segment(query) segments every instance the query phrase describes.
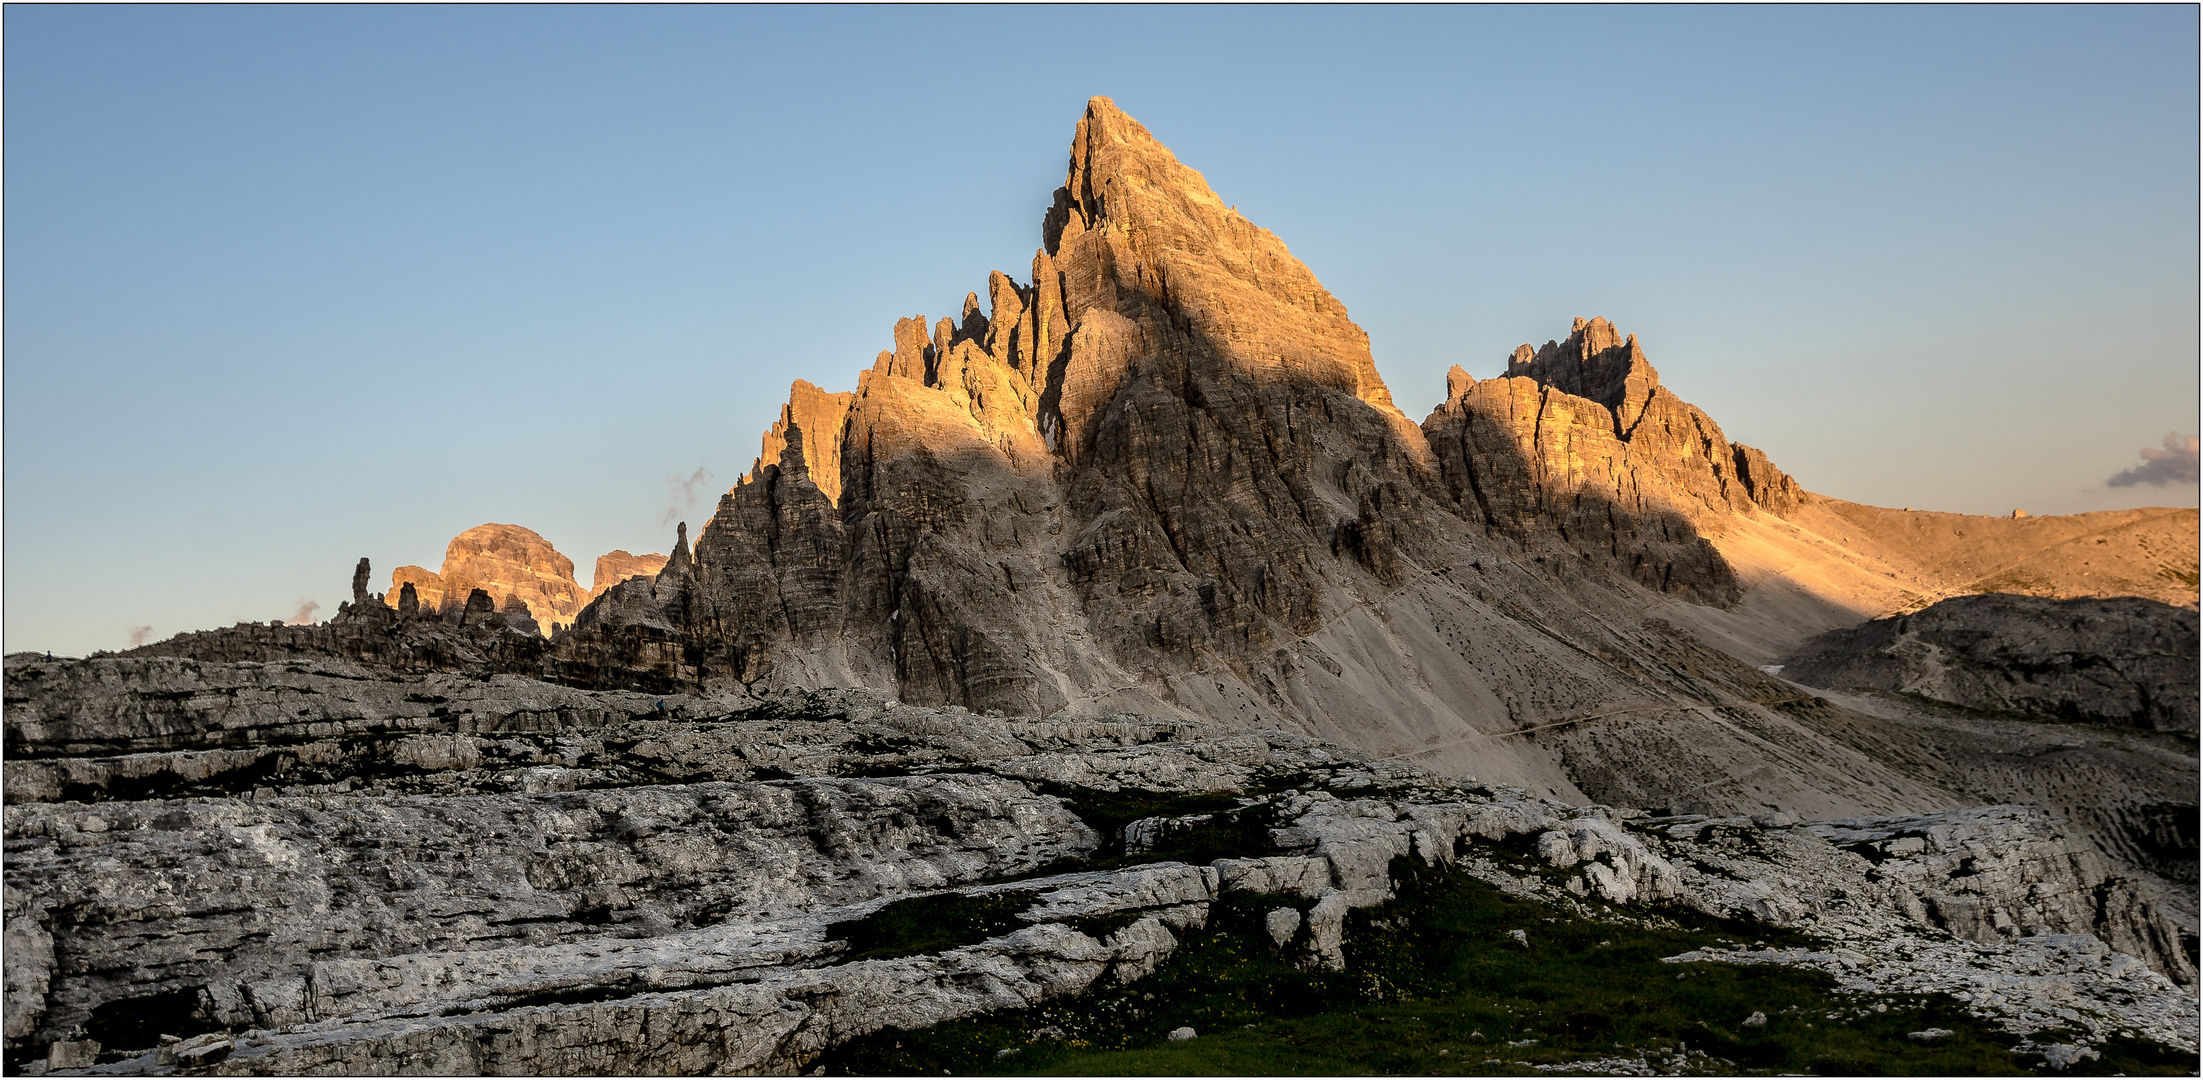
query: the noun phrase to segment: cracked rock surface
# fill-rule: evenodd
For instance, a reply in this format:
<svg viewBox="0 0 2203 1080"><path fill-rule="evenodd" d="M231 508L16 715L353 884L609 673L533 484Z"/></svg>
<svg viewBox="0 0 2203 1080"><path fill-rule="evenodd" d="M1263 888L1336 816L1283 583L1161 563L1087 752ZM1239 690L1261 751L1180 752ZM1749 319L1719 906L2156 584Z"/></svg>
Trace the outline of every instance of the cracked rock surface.
<svg viewBox="0 0 2203 1080"><path fill-rule="evenodd" d="M762 702L578 691L547 687L520 697L527 723L480 718L480 734L409 732L406 710L446 708L421 682L391 682L379 696L353 684L355 721L285 746L292 756L230 777L172 732L163 751L11 760L6 833L7 1039L15 1063L119 1072L801 1072L835 1043L890 1025L913 1027L1058 997L1149 973L1233 891L1310 899L1304 926L1280 927L1310 968L1343 966L1344 913L1390 899L1394 858L1446 863L1588 913L1690 909L1811 929L1838 944L1797 955L1745 951L1725 960L1825 966L1852 986L1963 992L2000 1023L2133 1032L2192 1047L2193 1003L2173 980L2194 978L2154 912L2046 814L2013 806L1838 822L1672 816L1562 802L1365 757L1303 736L1129 716L1040 721L907 706L870 691L787 694ZM1007 904L1013 919L965 944L851 960L846 928L929 896ZM13 777L62 759L80 784L194 784L175 797L52 801ZM114 725L143 734L142 714L121 708L97 723L70 716L62 746L116 745ZM1189 838L1222 836L1236 847L1194 864L1168 856ZM243 664L235 680L334 679ZM318 762L387 763L333 785ZM231 765L272 749L222 736ZM161 1048L151 1035L219 1038Z"/></svg>

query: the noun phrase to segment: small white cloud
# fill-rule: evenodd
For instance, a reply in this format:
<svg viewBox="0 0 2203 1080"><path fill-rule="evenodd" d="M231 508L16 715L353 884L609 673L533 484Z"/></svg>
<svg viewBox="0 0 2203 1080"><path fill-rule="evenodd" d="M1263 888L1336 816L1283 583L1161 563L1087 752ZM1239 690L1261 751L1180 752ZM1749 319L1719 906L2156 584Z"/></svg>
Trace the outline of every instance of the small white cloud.
<svg viewBox="0 0 2203 1080"><path fill-rule="evenodd" d="M2196 436L2183 436L2175 432L2166 434L2162 442L2162 449L2146 448L2140 451L2143 464L2118 473L2106 482L2111 487L2127 487L2145 484L2160 487L2175 485L2191 486L2199 483L2199 446L2203 444Z"/></svg>

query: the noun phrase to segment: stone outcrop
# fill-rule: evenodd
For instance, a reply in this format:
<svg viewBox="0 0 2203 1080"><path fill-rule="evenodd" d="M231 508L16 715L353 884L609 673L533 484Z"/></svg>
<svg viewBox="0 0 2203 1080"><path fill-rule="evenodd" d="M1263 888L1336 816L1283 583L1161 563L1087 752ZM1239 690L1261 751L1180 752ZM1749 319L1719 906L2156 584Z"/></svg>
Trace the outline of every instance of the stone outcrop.
<svg viewBox="0 0 2203 1080"><path fill-rule="evenodd" d="M189 632L121 654L133 657L164 657L177 661L183 671L204 663L250 662L304 664L319 667L362 665L402 672L463 672L481 679L504 673L556 678L558 673L542 630L520 602L499 605L483 590L475 589L453 603L448 596L440 609L420 602L417 587L409 580L391 595L367 593L364 574L369 561L363 558L354 581L354 600L340 604L335 616L319 624L241 623L228 628ZM137 668L109 683L84 687L84 693L94 697L125 689L140 677ZM8 713L9 740L17 739L18 721L29 722L38 714L17 709ZM147 704L146 716L169 715L168 706ZM171 719L186 728L206 722L202 719ZM88 659L96 664L117 654L99 653Z"/></svg>
<svg viewBox="0 0 2203 1080"><path fill-rule="evenodd" d="M405 586L411 585L419 602L429 610L440 613L465 606L473 590L486 592L498 612L525 613L533 617L546 637L569 626L593 594L585 592L574 580L573 563L540 535L521 526L490 523L468 529L449 541L440 571L432 573L418 566L404 566L395 571L386 602L395 608Z"/></svg>
<svg viewBox="0 0 2203 1080"><path fill-rule="evenodd" d="M634 577L654 577L665 566L668 556L653 553L634 555L621 548L598 557L594 566L590 599L595 599L613 586Z"/></svg>
<svg viewBox="0 0 2203 1080"><path fill-rule="evenodd" d="M680 611L734 635L701 634L705 665L751 682L778 666L900 684L907 695L1017 711L1046 711L1128 678L1113 659L1140 661L1158 644L1184 667L1220 631L1235 654L1272 640L1270 621L1313 630L1322 582L1312 559L1331 563L1341 528L1359 530L1291 491L1256 432L1288 422L1294 394L1344 394L1368 440L1390 441L1392 460L1413 459L1413 431L1391 406L1358 328L1275 238L1237 217L1131 119L1098 100L1079 130L1072 173L1046 223L1030 286L991 277L988 315L971 294L960 320L908 319L848 400L799 385L750 480L731 493L697 540L695 577ZM1181 445L1167 448L1140 432L1099 433L1126 415L1101 406L1128 393L1181 412L1161 433ZM1296 469L1328 476L1348 464L1344 447ZM1204 380L1214 404L1186 412L1185 379ZM1127 489L1124 472L1166 462L1170 466ZM1364 551L1382 561L1383 532L1374 521ZM1219 467L1257 489L1210 484ZM1250 514L1270 536L1235 538ZM1058 461L1085 475L1063 490ZM1098 657L1080 631L1107 636Z"/></svg>
<svg viewBox="0 0 2203 1080"><path fill-rule="evenodd" d="M1814 686L1895 691L1973 708L2077 722L2119 725L2192 734L2198 730L2198 613L2141 598L2059 600L2004 594L1984 594L1946 599L1913 614L1882 619L1815 637L1784 660L1784 676Z"/></svg>
<svg viewBox="0 0 2203 1080"><path fill-rule="evenodd" d="M385 595L390 606L397 607L402 596L410 588L418 609L438 614L445 609L446 589L441 575L418 566L406 565L393 570L391 590Z"/></svg>
<svg viewBox="0 0 2203 1080"><path fill-rule="evenodd" d="M6 820L7 1043L12 1065L107 1060L131 1072L373 1072L399 1061L444 1072L802 1072L832 1045L888 1025L914 1027L1143 978L1190 934L1213 933L1211 905L1238 892L1306 908L1283 947L1315 969L1348 965L1346 913L1388 901L1398 858L1450 864L1589 916L1639 918L1678 908L1811 930L1829 944L1797 955L1750 949L1712 959L1821 965L1863 985L1959 991L1978 1014L2016 1031L2134 1032L2192 1048L2194 1002L2170 980L2194 977L2162 919L2049 816L2014 806L1836 822L1670 815L1561 802L1361 756L1302 736L1146 717L990 718L844 690L755 700L564 689L527 681L249 663L197 665L152 656L55 662L9 657L9 697L74 725L10 728ZM947 894L1016 900L1014 924L973 944L887 959L853 959L839 928L899 899ZM1193 865L1148 857L1090 870L1080 860L1160 842L1216 816L1171 814L1096 828L1093 796L1215 797L1266 823L1228 856ZM170 731L168 750L150 754L137 707L85 710L103 679L149 688L200 679L198 710L229 696L264 719L215 732ZM277 719L321 694L346 694L345 721L285 730ZM59 768L79 778L63 803L40 772Z"/></svg>

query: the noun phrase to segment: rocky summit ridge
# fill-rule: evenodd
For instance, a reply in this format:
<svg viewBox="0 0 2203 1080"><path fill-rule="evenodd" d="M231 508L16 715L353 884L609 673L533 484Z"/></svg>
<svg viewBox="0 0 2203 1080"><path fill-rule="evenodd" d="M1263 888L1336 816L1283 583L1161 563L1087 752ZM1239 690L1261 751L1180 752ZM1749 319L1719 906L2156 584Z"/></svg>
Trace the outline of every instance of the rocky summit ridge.
<svg viewBox="0 0 2203 1080"><path fill-rule="evenodd" d="M607 553L584 591L568 558L530 529L487 523L454 537L439 570L401 566L380 594L363 558L335 618L310 626L243 624L84 659L6 658L6 1042L9 1072L939 1072L915 1047L954 1046L956 1072L1083 1046L1161 1007L1109 994L1206 979L1211 954L1369 1009L1435 940L1439 896L1504 921L1454 944L1498 965L1557 957L1658 986L1761 966L1818 971L1795 1005L1668 1030L1562 1008L1510 1003L1470 1037L1486 1066L1636 1073L1828 1067L1844 1059L1784 1058L1821 1016L1941 1018L1898 1038L1915 1070L1957 1068L1937 1039L2008 1067L2194 1066L2196 977L2195 512L2152 510L2012 520L1880 509L1815 495L1663 384L1639 339L1593 317L1481 379L1456 366L1443 403L1418 424L1395 407L1363 332L1308 268L1105 97L1086 106L1027 276L992 273L952 317L905 319L850 393L797 381L749 471L666 556ZM1599 952L1632 933L1639 965Z"/></svg>

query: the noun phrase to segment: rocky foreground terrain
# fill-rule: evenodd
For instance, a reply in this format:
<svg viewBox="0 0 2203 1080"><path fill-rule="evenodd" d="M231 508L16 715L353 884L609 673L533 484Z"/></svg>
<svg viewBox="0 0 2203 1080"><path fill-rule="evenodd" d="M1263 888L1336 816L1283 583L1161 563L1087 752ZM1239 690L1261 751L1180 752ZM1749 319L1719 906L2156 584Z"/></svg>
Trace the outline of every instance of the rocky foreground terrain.
<svg viewBox="0 0 2203 1080"><path fill-rule="evenodd" d="M2141 1038L2192 1053L2196 1012L2178 931L2053 815L2017 805L1821 823L1582 806L1363 756L1303 736L1144 717L1003 718L901 704L873 691L791 693L763 701L574 690L511 676L397 675L338 660L221 663L141 656L69 662L9 657L9 698L67 702L72 724L10 724L7 784L7 1030L14 1069L93 1067L102 1072L800 1072L853 1038L1065 999L1156 971L1228 901L1270 904L1269 951L1311 970L1354 969L1353 915L1393 901L1401 862L1449 867L1586 920L1630 923L1712 914L1806 933L1782 949L1737 940L1671 962L1803 964L1861 992L1956 995L1984 1025L2034 1039L2021 1052L2075 1054L2109 1040ZM942 896L1005 902L993 930L908 955L854 956L856 927L894 903ZM229 720L180 732L153 703ZM140 687L136 702L97 688Z"/></svg>
<svg viewBox="0 0 2203 1080"><path fill-rule="evenodd" d="M90 658L5 658L5 1054L11 1073L1202 1072L2194 1072L2197 1067L2196 512L2183 509L1998 519L1867 507L1813 493L1664 385L1638 339L1591 318L1480 379L1456 367L1443 404L1418 425L1395 408L1361 331L1310 271L1105 98L1088 103L1027 280L996 272L947 319L908 318L851 393L796 383L753 468L667 556L607 553L585 592L569 559L525 527L487 524L453 538L441 570L400 566L382 593L365 558L337 615L320 625L240 624Z"/></svg>

